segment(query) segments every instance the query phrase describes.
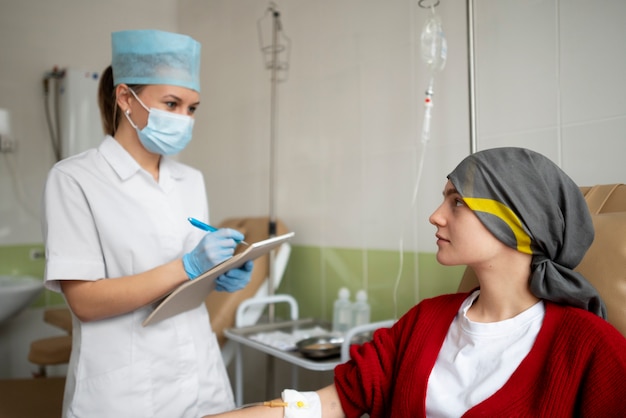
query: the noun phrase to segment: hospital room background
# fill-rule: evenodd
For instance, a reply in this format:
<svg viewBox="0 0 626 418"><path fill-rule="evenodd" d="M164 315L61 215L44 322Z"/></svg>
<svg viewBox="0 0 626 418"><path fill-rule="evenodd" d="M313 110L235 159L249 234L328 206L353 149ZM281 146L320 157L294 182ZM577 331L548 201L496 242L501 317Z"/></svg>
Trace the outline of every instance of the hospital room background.
<svg viewBox="0 0 626 418"><path fill-rule="evenodd" d="M0 157L0 275L42 277L44 265L40 223L42 190L47 173L56 160L47 125L42 79L56 68L98 75L110 62L110 33L115 30L149 28L186 33L202 43L202 100L190 146L177 157L205 174L212 224L233 217L268 216L270 209L295 235L287 268L277 292L295 296L302 316L330 320L339 287L346 286L353 296L361 288L367 292L373 322L398 317L421 299L456 290L464 267L443 267L436 263L435 229L427 218L439 204L447 173L471 151L501 146L523 146L541 152L559 164L580 185L626 182L626 56L624 52L626 3L621 0L438 0L435 8L421 7L417 0L175 0L0 0L0 105L3 142ZM45 290L19 313L0 322L0 378L29 378L36 368L26 360L30 342L63 332L42 322L43 309L64 304L62 298ZM434 13L440 18L447 43L445 67L432 73L419 46L424 23ZM273 85L263 49L271 40L258 27L270 6L280 11L282 45L280 81ZM265 368L248 366L246 396L258 401L265 397L262 381ZM434 74L429 141L422 141L426 93ZM313 385L333 375L309 373L300 379ZM280 372L277 387L287 387ZM62 366L51 373L63 374Z"/></svg>

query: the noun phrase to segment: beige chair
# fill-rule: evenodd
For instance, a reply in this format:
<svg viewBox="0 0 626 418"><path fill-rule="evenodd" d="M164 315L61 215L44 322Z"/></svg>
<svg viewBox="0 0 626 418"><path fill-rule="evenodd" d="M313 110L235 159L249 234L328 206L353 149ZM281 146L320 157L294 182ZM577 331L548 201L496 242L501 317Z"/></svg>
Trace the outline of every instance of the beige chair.
<svg viewBox="0 0 626 418"><path fill-rule="evenodd" d="M606 304L608 316L608 321L626 337L626 184L608 184L581 188L591 213L595 231L595 240L576 270L584 275L597 290ZM458 290L463 292L469 291L479 285L472 270L468 267L464 274Z"/></svg>
<svg viewBox="0 0 626 418"><path fill-rule="evenodd" d="M232 293L222 292L211 292L207 297L205 302L210 316L211 325L218 338L220 346L224 347L226 340L223 331L234 326L237 308L242 301L254 297L263 291L262 286L266 286L270 268L269 265L270 261L269 256L266 255L255 260L250 283L243 289ZM228 219L221 223L220 227L227 227L241 231L249 244L269 238L269 217L257 217L255 218L236 218ZM284 224L278 219L276 226L276 235L281 235L289 232ZM289 247L287 243L278 248L278 252L288 256ZM274 282L276 285L279 281L275 276ZM282 271L277 274L282 277Z"/></svg>

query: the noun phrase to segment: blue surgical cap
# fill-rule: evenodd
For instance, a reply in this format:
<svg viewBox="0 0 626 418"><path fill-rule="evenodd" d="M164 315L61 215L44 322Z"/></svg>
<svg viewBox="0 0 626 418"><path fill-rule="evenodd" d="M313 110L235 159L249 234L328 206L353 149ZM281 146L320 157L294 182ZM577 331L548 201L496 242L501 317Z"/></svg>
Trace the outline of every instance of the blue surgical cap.
<svg viewBox="0 0 626 418"><path fill-rule="evenodd" d="M184 87L200 92L199 74L200 66L200 43L188 36L179 34L155 30L129 30L112 33L112 65L114 86L122 83L143 85L154 84L174 85Z"/></svg>

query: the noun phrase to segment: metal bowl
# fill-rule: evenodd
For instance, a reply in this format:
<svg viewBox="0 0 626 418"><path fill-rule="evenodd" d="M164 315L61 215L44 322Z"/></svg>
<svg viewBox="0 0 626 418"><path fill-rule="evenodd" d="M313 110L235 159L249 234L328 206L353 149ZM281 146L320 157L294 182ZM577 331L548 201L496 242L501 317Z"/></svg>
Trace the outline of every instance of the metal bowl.
<svg viewBox="0 0 626 418"><path fill-rule="evenodd" d="M335 335L324 335L304 339L296 343L296 348L303 356L315 359L323 359L341 355L340 354L342 345L344 341L344 337ZM352 337L351 344L361 344L369 340L369 336L357 336Z"/></svg>
<svg viewBox="0 0 626 418"><path fill-rule="evenodd" d="M323 336L319 336L307 338L296 343L296 348L303 356L318 359L327 358L340 355L342 345L344 338L340 336L327 335Z"/></svg>

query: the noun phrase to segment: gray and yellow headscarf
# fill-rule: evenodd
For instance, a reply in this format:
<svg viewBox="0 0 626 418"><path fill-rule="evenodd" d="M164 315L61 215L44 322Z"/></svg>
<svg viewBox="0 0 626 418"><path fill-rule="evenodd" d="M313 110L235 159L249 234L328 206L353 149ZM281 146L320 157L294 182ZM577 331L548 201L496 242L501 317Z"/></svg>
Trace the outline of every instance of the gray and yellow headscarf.
<svg viewBox="0 0 626 418"><path fill-rule="evenodd" d="M590 213L580 189L558 166L544 156L528 149L507 147L490 149L473 154L462 161L448 177L467 205L473 210L484 225L497 239L518 251L532 255L530 290L537 297L558 303L583 308L606 319L606 308L595 288L579 273L573 270L580 262L594 239L594 231Z"/></svg>

